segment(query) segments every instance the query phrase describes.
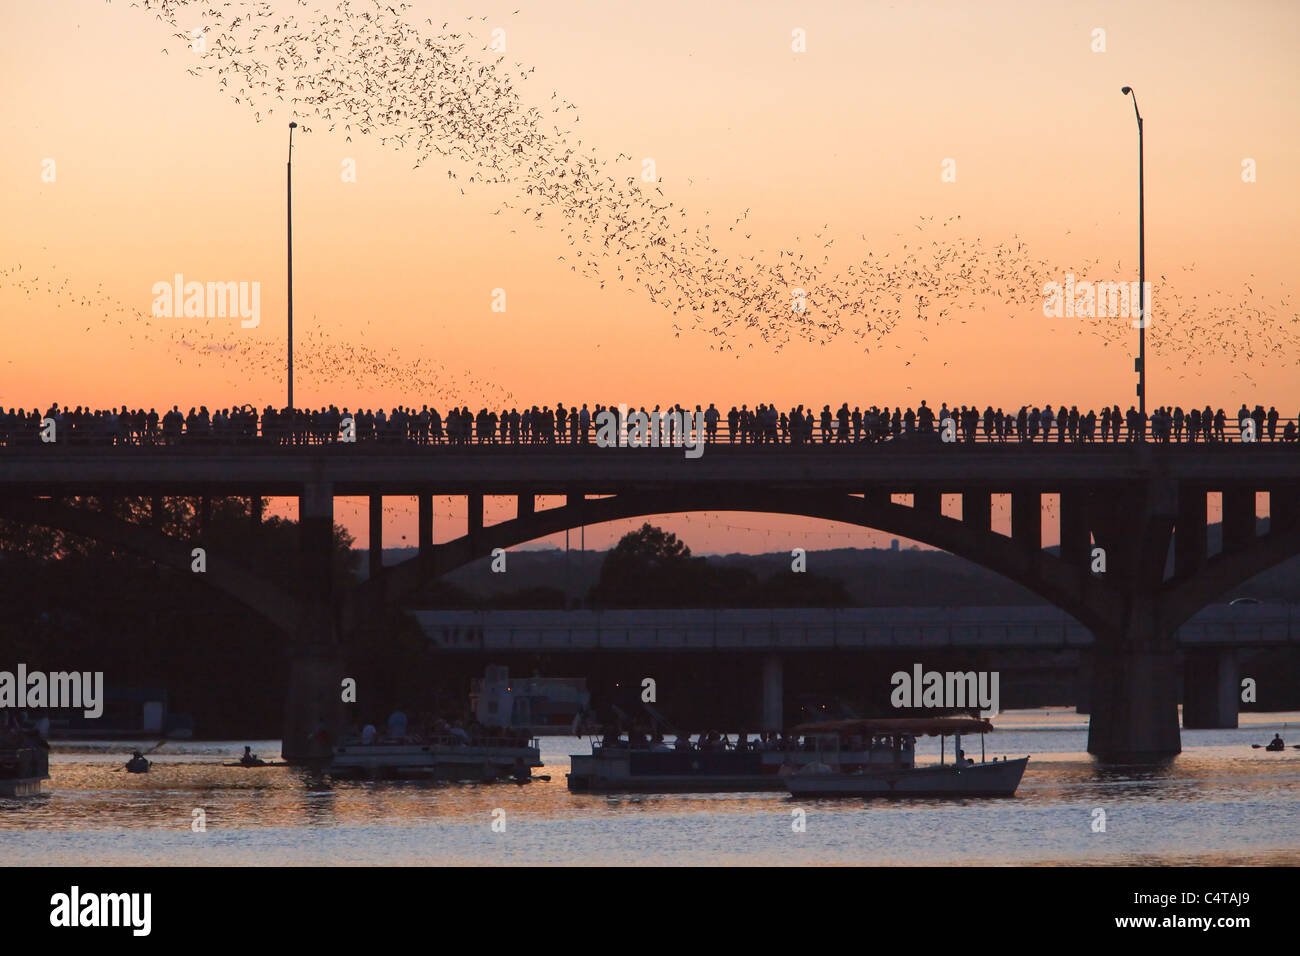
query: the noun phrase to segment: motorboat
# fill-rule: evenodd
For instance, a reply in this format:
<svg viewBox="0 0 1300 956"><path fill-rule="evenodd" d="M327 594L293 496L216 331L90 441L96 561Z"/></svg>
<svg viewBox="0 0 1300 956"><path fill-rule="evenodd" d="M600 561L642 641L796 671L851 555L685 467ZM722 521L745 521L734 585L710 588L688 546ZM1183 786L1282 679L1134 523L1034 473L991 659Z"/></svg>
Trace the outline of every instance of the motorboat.
<svg viewBox="0 0 1300 956"><path fill-rule="evenodd" d="M525 783L533 768L542 766L538 739L525 736L477 737L463 733L423 737L379 738L365 743L359 738L346 738L335 745L328 768L329 774L343 777L416 779L420 778L448 781L490 782L507 779Z"/></svg>
<svg viewBox="0 0 1300 956"><path fill-rule="evenodd" d="M44 780L49 779L49 746L37 730L11 720L0 735L0 797L25 797L39 794Z"/></svg>
<svg viewBox="0 0 1300 956"><path fill-rule="evenodd" d="M1009 797L1015 795L1030 757L986 760L983 736L994 729L987 719L976 717L936 717L932 718L890 718L839 720L802 725L795 730L815 740L819 761L782 779L792 795L799 797ZM915 765L915 742L921 736L940 736L940 763L920 766ZM981 734L981 760L968 759L961 747L961 735ZM954 760L947 761L944 745L947 736L954 737ZM870 758L864 764L858 755L865 741ZM849 763L841 758L845 751L851 755Z"/></svg>
<svg viewBox="0 0 1300 956"><path fill-rule="evenodd" d="M710 734L693 741L689 735L679 735L673 745L663 743L662 738L646 739L643 735L610 733L600 740L592 740L590 755L571 755L571 770L566 779L572 792L623 792L630 793L779 791L785 789L785 778L819 760L814 740L793 734L762 734L755 740L744 734L728 735ZM867 760L867 753L840 752L841 766L854 767Z"/></svg>

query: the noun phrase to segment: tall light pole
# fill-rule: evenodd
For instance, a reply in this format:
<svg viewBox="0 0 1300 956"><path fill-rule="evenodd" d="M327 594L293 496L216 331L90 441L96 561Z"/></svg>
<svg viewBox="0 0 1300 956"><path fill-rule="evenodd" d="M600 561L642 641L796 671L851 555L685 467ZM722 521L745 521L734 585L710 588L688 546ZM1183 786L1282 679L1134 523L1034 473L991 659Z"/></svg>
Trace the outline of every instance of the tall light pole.
<svg viewBox="0 0 1300 956"><path fill-rule="evenodd" d="M1145 385L1145 330L1148 320L1146 312L1147 302L1145 278L1144 229L1144 198L1143 123L1138 107L1136 96L1131 87L1125 85L1122 89L1123 95L1132 97L1139 133L1139 305L1139 356L1136 362L1136 369L1139 379L1137 389L1139 400L1139 411L1144 417L1147 391Z"/></svg>
<svg viewBox="0 0 1300 956"><path fill-rule="evenodd" d="M290 122L289 127L289 148L286 166L287 182L287 281L288 288L287 301L287 407L291 415L294 407L293 398L293 300L292 231L292 144L293 130L297 128L297 122Z"/></svg>

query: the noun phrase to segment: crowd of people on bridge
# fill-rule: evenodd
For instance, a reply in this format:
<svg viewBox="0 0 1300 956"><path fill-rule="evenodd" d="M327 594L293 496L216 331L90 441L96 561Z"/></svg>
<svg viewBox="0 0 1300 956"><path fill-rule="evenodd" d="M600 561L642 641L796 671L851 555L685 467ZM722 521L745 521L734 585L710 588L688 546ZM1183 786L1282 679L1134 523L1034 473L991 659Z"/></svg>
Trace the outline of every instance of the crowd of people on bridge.
<svg viewBox="0 0 1300 956"><path fill-rule="evenodd" d="M471 411L453 406L444 414L428 406L354 410L334 405L313 409L236 406L211 411L205 406L169 410L51 406L45 411L0 407L0 446L47 443L82 445L137 446L264 443L281 446L330 445L339 443L433 445L590 445L607 411L621 424L638 412L659 423L670 444L673 430L702 421L704 442L752 445L853 445L919 437L964 442L1111 443L1149 441L1160 443L1211 443L1243 440L1297 442L1297 419L1283 419L1275 407L1243 405L1231 418L1223 408L1162 406L1147 416L1132 406L1123 412L1118 405L1082 411L1076 406L1022 406L1014 411L943 404L937 410L923 401L916 407L823 405L819 412L799 404L787 413L770 404L732 406L724 415L714 404L630 409L626 406L564 405Z"/></svg>

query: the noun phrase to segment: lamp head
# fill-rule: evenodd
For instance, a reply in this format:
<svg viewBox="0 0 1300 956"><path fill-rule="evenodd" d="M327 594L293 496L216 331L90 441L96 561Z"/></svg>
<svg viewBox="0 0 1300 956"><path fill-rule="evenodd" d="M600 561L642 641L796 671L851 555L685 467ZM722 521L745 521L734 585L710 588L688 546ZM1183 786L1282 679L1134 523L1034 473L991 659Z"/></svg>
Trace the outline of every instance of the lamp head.
<svg viewBox="0 0 1300 956"><path fill-rule="evenodd" d="M289 124L289 128L292 129L297 128L298 124L296 122L292 122ZM1125 88L1125 89L1127 93L1127 88Z"/></svg>
<svg viewBox="0 0 1300 956"><path fill-rule="evenodd" d="M1124 86L1121 91L1123 95L1127 95L1132 92L1131 87L1127 86Z"/></svg>

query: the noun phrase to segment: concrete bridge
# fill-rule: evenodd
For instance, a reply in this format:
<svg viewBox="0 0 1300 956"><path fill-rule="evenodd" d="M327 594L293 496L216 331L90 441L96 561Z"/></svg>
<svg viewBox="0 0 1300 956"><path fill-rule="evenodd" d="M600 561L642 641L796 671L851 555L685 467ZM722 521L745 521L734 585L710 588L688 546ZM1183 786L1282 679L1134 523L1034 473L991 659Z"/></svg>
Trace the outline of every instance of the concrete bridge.
<svg viewBox="0 0 1300 956"><path fill-rule="evenodd" d="M917 607L734 609L503 610L465 611L423 610L411 612L425 634L441 652L473 654L515 652L691 652L794 653L807 650L941 650L1062 649L1091 650L1096 642L1090 631L1058 609L1038 606ZM1300 646L1300 605L1265 604L1238 606L1217 605L1203 609L1176 630L1173 644L1182 651Z"/></svg>
<svg viewBox="0 0 1300 956"><path fill-rule="evenodd" d="M159 446L95 448L20 445L0 450L0 518L99 537L188 572L193 541L179 541L154 528L69 502L74 496L146 497L294 496L299 502L301 544L308 578L298 597L285 594L245 572L236 556L208 553L207 579L294 636L298 651L288 696L284 751L292 759L310 756L311 729L338 722L338 635L398 606L429 580L493 552L572 528L632 517L699 511L744 511L806 516L859 525L947 550L1015 580L1069 615L1093 635L1096 661L1089 751L1108 760L1148 759L1178 753L1176 633L1198 610L1241 582L1300 552L1300 449L1290 443L1149 444L951 443L918 439L871 444L776 446L711 445L694 461L679 448L600 448L592 446ZM358 586L334 580L330 556L336 495L369 496L371 578ZM418 555L398 565L383 567L381 515L384 495L417 496L419 503ZM433 495L465 496L468 532L434 545ZM1059 495L1060 551L1043 549L1044 495ZM515 518L485 526L483 500L489 494L516 498ZM1207 533L1209 495L1222 495L1223 548L1211 555ZM994 495L1010 496L1010 535L991 528ZM1257 531L1257 500L1267 495L1268 531ZM565 504L537 511L537 495L561 496Z"/></svg>
<svg viewBox="0 0 1300 956"><path fill-rule="evenodd" d="M821 651L912 652L991 651L991 666L997 668L998 651L1077 651L1084 673L1093 668L1094 635L1063 611L1047 606L915 607L744 609L686 609L413 611L423 631L442 653L482 655L518 653L660 653L673 655L720 652L762 655L764 727L782 726L784 662L791 655ZM1244 648L1300 646L1300 605L1215 605L1201 610L1175 630L1174 645L1181 652L1183 684L1183 726L1191 728L1235 728L1238 724L1240 681L1237 652Z"/></svg>

